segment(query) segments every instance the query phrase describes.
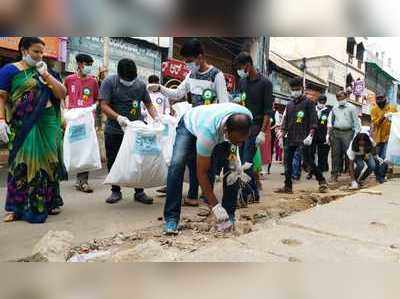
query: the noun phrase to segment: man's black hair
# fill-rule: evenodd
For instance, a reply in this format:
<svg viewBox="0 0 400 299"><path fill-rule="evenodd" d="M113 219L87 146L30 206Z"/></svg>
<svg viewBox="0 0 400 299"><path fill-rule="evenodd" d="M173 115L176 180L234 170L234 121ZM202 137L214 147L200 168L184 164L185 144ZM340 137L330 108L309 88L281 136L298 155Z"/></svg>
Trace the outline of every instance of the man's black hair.
<svg viewBox="0 0 400 299"><path fill-rule="evenodd" d="M195 38L185 41L180 51L180 55L184 57L184 58L191 57L197 57L201 54L205 55L204 54L204 50L203 46L199 40Z"/></svg>
<svg viewBox="0 0 400 299"><path fill-rule="evenodd" d="M249 65L253 66L253 60L251 56L248 52L242 52L237 56L236 57L234 61L234 65L237 69L238 68L246 64L251 64Z"/></svg>
<svg viewBox="0 0 400 299"><path fill-rule="evenodd" d="M148 83L153 84L158 84L160 81L159 77L156 75L150 75L148 78Z"/></svg>
<svg viewBox="0 0 400 299"><path fill-rule="evenodd" d="M92 64L94 60L93 59L90 55L82 53L76 55L75 59L77 63L83 63Z"/></svg>
<svg viewBox="0 0 400 299"><path fill-rule="evenodd" d="M299 77L297 77L290 79L289 84L289 86L292 88L298 87L302 87L303 89L303 78Z"/></svg>
<svg viewBox="0 0 400 299"><path fill-rule="evenodd" d="M359 142L362 140L364 140L365 144L365 153L370 153L375 154L375 149L370 138L368 134L364 133L358 133L355 137L352 143L352 150L355 152L359 152Z"/></svg>
<svg viewBox="0 0 400 299"><path fill-rule="evenodd" d="M245 114L238 113L230 116L228 118L226 122L226 127L229 132L237 132L241 134L249 134L251 125L252 125L252 121L250 117L249 116Z"/></svg>
<svg viewBox="0 0 400 299"><path fill-rule="evenodd" d="M118 62L117 70L118 74L118 76L124 80L128 81L132 81L137 78L137 68L135 63L132 59L124 58Z"/></svg>
<svg viewBox="0 0 400 299"><path fill-rule="evenodd" d="M327 101L327 97L324 95L320 95L318 98L317 102L320 103L321 103L325 104Z"/></svg>

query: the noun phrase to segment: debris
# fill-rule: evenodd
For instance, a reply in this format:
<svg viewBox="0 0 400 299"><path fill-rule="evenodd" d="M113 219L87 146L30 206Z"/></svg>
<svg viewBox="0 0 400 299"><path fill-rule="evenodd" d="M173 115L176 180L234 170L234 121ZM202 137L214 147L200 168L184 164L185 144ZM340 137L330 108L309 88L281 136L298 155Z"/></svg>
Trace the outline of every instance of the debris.
<svg viewBox="0 0 400 299"><path fill-rule="evenodd" d="M370 221L370 225L374 225L376 227L380 227L384 228L387 226L383 223L377 222L376 221L372 221L371 223Z"/></svg>
<svg viewBox="0 0 400 299"><path fill-rule="evenodd" d="M68 253L72 247L72 244L74 237L72 233L67 231L49 231L34 247L31 255L36 257L35 258L43 261L52 262L65 262L68 257Z"/></svg>
<svg viewBox="0 0 400 299"><path fill-rule="evenodd" d="M68 262L93 262L106 261L111 255L112 254L108 251L95 251L85 254L81 254L72 256L69 260L68 258Z"/></svg>
<svg viewBox="0 0 400 299"><path fill-rule="evenodd" d="M206 218L206 216L192 215L188 216L183 216L182 219L183 221L190 222L203 222Z"/></svg>
<svg viewBox="0 0 400 299"><path fill-rule="evenodd" d="M393 244L391 244L390 247L392 249L399 249L399 245Z"/></svg>
<svg viewBox="0 0 400 299"><path fill-rule="evenodd" d="M364 190L360 190L359 193L362 193L374 195L382 195L382 192L377 190L362 189Z"/></svg>
<svg viewBox="0 0 400 299"><path fill-rule="evenodd" d="M285 239L281 240L282 243L289 246L297 246L302 245L302 242L295 239Z"/></svg>
<svg viewBox="0 0 400 299"><path fill-rule="evenodd" d="M249 221L239 221L235 223L235 231L239 233L240 234L246 234L251 232L253 227L253 224Z"/></svg>
<svg viewBox="0 0 400 299"><path fill-rule="evenodd" d="M163 221L163 217L158 217L157 220L159 221Z"/></svg>
<svg viewBox="0 0 400 299"><path fill-rule="evenodd" d="M301 262L301 260L297 258L293 257L289 257L288 260L290 262Z"/></svg>
<svg viewBox="0 0 400 299"><path fill-rule="evenodd" d="M241 213L240 216L240 220L243 220L248 221L252 220L252 217L247 213Z"/></svg>

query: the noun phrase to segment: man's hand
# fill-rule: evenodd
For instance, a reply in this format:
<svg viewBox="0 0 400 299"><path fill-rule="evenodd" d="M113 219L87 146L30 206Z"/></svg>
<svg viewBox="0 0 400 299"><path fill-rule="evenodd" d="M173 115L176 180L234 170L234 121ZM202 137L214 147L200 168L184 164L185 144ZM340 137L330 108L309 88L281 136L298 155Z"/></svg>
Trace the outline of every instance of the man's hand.
<svg viewBox="0 0 400 299"><path fill-rule="evenodd" d="M160 91L160 84L155 84L151 83L153 84L149 84L148 83L147 88L149 92L154 92L152 93Z"/></svg>
<svg viewBox="0 0 400 299"><path fill-rule="evenodd" d="M326 137L325 144L330 145L330 136L329 133Z"/></svg>
<svg viewBox="0 0 400 299"><path fill-rule="evenodd" d="M212 210L218 222L222 222L228 220L229 218L227 211L224 209L220 203L219 203L213 207Z"/></svg>
<svg viewBox="0 0 400 299"><path fill-rule="evenodd" d="M385 113L384 116L384 117L390 121L391 121L393 114L392 112L387 112L389 113Z"/></svg>
<svg viewBox="0 0 400 299"><path fill-rule="evenodd" d="M5 120L0 120L0 139L3 143L7 144L9 141L8 133L9 134L10 134L10 130L8 125L7 124Z"/></svg>
<svg viewBox="0 0 400 299"><path fill-rule="evenodd" d="M47 66L46 62L42 61L41 61L36 64L36 69L41 76L43 77L47 74L48 74L47 70Z"/></svg>
<svg viewBox="0 0 400 299"><path fill-rule="evenodd" d="M121 127L121 128L125 128L129 123L130 122L128 118L123 116L119 115L116 120L117 120L117 121Z"/></svg>
<svg viewBox="0 0 400 299"><path fill-rule="evenodd" d="M313 135L309 134L304 141L303 140L304 145L309 146L312 144L313 139Z"/></svg>
<svg viewBox="0 0 400 299"><path fill-rule="evenodd" d="M265 141L265 133L262 131L257 135L256 140L256 145L259 145L264 143Z"/></svg>
<svg viewBox="0 0 400 299"><path fill-rule="evenodd" d="M381 165L385 162L384 161L381 157L377 156L376 155L376 160L379 165Z"/></svg>

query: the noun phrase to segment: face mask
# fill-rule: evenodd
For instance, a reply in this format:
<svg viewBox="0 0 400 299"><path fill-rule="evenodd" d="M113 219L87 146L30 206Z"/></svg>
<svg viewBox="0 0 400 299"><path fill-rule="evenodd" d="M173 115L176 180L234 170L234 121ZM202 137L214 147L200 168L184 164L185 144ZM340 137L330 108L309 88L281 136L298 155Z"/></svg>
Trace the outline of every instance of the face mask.
<svg viewBox="0 0 400 299"><path fill-rule="evenodd" d="M200 67L198 65L197 66L195 62L189 62L191 63L186 63L186 65L189 70L189 71L193 73L198 71Z"/></svg>
<svg viewBox="0 0 400 299"><path fill-rule="evenodd" d="M248 73L244 72L246 71L242 69L239 69L238 68L237 73L241 79L244 79L248 77Z"/></svg>
<svg viewBox="0 0 400 299"><path fill-rule="evenodd" d="M31 66L31 67L36 65L39 62L35 60L28 54L23 56L23 60L30 66Z"/></svg>
<svg viewBox="0 0 400 299"><path fill-rule="evenodd" d="M302 91L300 90L293 90L295 91L291 91L291 97L293 98L297 98L301 96L302 95Z"/></svg>
<svg viewBox="0 0 400 299"><path fill-rule="evenodd" d="M135 80L129 81L124 80L120 78L120 83L125 86L128 87L132 86Z"/></svg>
<svg viewBox="0 0 400 299"><path fill-rule="evenodd" d="M318 109L322 109L326 107L326 104L320 103L317 104Z"/></svg>
<svg viewBox="0 0 400 299"><path fill-rule="evenodd" d="M83 75L89 75L91 73L92 69L92 68L93 67L89 66L84 65L82 69L82 71L81 69Z"/></svg>

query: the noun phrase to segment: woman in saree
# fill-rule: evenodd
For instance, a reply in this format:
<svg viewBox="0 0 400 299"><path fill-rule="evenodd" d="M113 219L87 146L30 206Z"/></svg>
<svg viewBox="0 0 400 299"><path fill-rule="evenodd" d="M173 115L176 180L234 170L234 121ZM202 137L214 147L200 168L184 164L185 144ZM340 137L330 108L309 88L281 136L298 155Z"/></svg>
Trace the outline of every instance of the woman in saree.
<svg viewBox="0 0 400 299"><path fill-rule="evenodd" d="M0 141L8 143L9 155L9 169L7 181L6 213L4 221L9 222L23 220L32 223L44 223L49 215L58 214L63 203L60 193L59 181L66 178L66 173L62 157L62 136L60 110L60 101L65 98L66 89L54 73L47 69L46 63L42 61L45 44L39 37L22 37L19 43L19 48L22 58L19 62L6 65L0 69Z"/></svg>

